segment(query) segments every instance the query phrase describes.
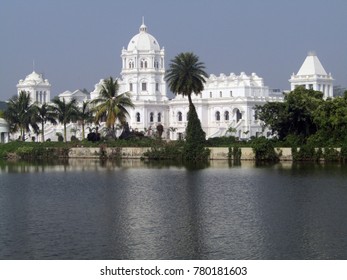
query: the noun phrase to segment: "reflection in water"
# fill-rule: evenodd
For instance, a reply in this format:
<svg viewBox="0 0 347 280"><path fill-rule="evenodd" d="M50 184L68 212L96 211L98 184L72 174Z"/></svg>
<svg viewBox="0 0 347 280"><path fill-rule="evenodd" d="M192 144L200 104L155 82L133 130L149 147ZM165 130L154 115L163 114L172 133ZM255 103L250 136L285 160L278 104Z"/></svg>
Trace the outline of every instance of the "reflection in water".
<svg viewBox="0 0 347 280"><path fill-rule="evenodd" d="M136 160L108 161L71 159L65 162L37 163L0 163L0 259L347 259L347 188L346 183L347 167L343 165L323 165L282 163L273 165L256 166L253 161L244 161L239 164L222 161L210 161L208 168L192 168L180 165L176 166L166 162L144 162Z"/></svg>

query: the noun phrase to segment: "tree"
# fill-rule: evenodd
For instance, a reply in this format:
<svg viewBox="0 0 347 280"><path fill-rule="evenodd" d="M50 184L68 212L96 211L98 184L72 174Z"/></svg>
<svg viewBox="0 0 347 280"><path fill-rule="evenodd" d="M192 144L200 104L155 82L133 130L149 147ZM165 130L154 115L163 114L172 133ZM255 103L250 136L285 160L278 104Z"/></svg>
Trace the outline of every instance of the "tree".
<svg viewBox="0 0 347 280"><path fill-rule="evenodd" d="M190 52L178 54L174 59L172 59L168 69L166 73L165 78L169 83L169 87L172 92L176 94L181 94L184 96L188 96L189 105L194 107L191 97L191 93L199 94L204 88L205 78L209 77L205 71L205 67L203 62L199 62L199 57Z"/></svg>
<svg viewBox="0 0 347 280"><path fill-rule="evenodd" d="M106 127L112 130L113 135L115 135L115 125L118 120L121 125L125 125L127 117L129 115L127 108L134 108L134 105L130 97L130 93L126 92L119 94L119 85L117 79L115 80L111 77L105 80L99 93L99 98L93 100L92 103L96 105L94 111L96 112L95 117L95 122L97 123L104 119L106 120Z"/></svg>
<svg viewBox="0 0 347 280"><path fill-rule="evenodd" d="M79 108L78 113L78 119L82 127L82 140L86 139L85 138L85 124L93 122L93 113L90 108L90 102L86 101L84 101L81 108Z"/></svg>
<svg viewBox="0 0 347 280"><path fill-rule="evenodd" d="M256 106L256 114L260 120L264 121L266 127L269 127L274 135L277 135L280 140L284 140L289 136L293 136L301 143L305 142L309 136L317 132L317 126L314 120L314 112L324 101L322 92L311 90L313 89L306 89L301 86L286 94L283 103L277 102L269 102L262 106Z"/></svg>
<svg viewBox="0 0 347 280"><path fill-rule="evenodd" d="M36 131L38 130L38 126L36 124L34 117L36 113L36 106L33 104L31 102L30 94L25 92L26 91L21 91L18 95L11 98L8 103L8 106L4 113L4 117L9 124L10 132L14 133L20 131L20 139L25 142L25 133L30 131L30 127L31 128Z"/></svg>
<svg viewBox="0 0 347 280"><path fill-rule="evenodd" d="M64 127L64 139L67 143L66 125L70 122L77 119L78 112L77 103L76 99L72 99L71 101L67 102L64 100L66 99L60 100L58 96L53 99L53 105L54 111L58 120Z"/></svg>
<svg viewBox="0 0 347 280"><path fill-rule="evenodd" d="M198 56L197 56L190 52L178 54L171 62L164 78L168 81L170 90L177 95L178 93L188 97L189 104L188 123L186 130L186 140L184 150L185 159L193 161L199 159L203 159L207 157L205 146L205 133L202 129L200 121L197 114L191 97L192 93L199 94L204 88L205 80L208 76L205 70L204 62L200 62Z"/></svg>
<svg viewBox="0 0 347 280"><path fill-rule="evenodd" d="M343 97L339 96L333 99L328 99L320 104L315 110L313 115L314 117L314 121L317 127L318 132L310 138L316 146L321 146L323 142L328 145L333 144L341 145L345 141L347 140L347 97L346 95Z"/></svg>
<svg viewBox="0 0 347 280"><path fill-rule="evenodd" d="M48 122L52 123L54 125L58 123L56 121L57 115L55 112L55 108L45 103L41 105L37 104L35 104L36 106L36 110L35 121L41 124L42 142L46 141L45 140L45 124Z"/></svg>

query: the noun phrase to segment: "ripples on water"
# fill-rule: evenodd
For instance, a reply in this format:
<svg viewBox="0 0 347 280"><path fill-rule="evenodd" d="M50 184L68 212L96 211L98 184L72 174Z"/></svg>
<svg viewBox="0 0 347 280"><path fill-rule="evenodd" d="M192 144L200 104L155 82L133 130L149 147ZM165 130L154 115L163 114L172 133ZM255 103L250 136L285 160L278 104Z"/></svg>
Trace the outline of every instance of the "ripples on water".
<svg viewBox="0 0 347 280"><path fill-rule="evenodd" d="M193 170L180 166L144 163L139 161L124 161L120 163L75 160L64 164L0 164L0 259L347 259L347 167L338 165L301 165L281 164L266 166L256 166L250 162L244 162L237 167L222 161L212 162L209 168Z"/></svg>

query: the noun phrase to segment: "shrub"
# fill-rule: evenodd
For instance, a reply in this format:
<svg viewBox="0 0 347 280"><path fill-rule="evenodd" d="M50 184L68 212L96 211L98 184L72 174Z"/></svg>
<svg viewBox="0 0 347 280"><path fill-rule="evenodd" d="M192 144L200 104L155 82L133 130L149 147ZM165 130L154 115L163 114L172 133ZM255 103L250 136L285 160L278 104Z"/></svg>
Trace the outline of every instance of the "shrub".
<svg viewBox="0 0 347 280"><path fill-rule="evenodd" d="M322 155L322 151L319 147L319 149L316 149L313 145L309 144L305 144L307 145L303 145L298 149L295 147L292 148L292 152L293 160L296 161L318 161L321 159Z"/></svg>
<svg viewBox="0 0 347 280"><path fill-rule="evenodd" d="M323 157L325 161L339 161L341 160L341 156L339 151L334 148L330 148L326 147L324 150Z"/></svg>
<svg viewBox="0 0 347 280"><path fill-rule="evenodd" d="M279 161L279 157L275 151L274 146L271 140L269 140L264 137L255 138L251 145L255 154L255 157L256 161L272 161L276 162Z"/></svg>
<svg viewBox="0 0 347 280"><path fill-rule="evenodd" d="M188 115L188 119L189 119L186 131L186 140L184 144L183 155L184 159L188 161L202 161L207 160L210 153L210 150L206 148L205 132L202 130L201 123L197 115L194 105L190 105Z"/></svg>

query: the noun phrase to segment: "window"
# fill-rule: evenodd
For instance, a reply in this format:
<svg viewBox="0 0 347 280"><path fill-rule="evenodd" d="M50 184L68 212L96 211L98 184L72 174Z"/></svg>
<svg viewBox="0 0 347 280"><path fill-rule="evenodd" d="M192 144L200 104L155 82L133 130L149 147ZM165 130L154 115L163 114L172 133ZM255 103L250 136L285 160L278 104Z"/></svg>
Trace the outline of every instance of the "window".
<svg viewBox="0 0 347 280"><path fill-rule="evenodd" d="M138 111L136 114L136 121L139 122L141 121L140 114Z"/></svg>
<svg viewBox="0 0 347 280"><path fill-rule="evenodd" d="M212 98L212 92L210 92L210 98Z"/></svg>
<svg viewBox="0 0 347 280"><path fill-rule="evenodd" d="M216 121L220 121L220 112L218 111L216 111L215 115Z"/></svg>
<svg viewBox="0 0 347 280"><path fill-rule="evenodd" d="M236 122L240 122L238 121L242 119L242 115L240 111L238 110L240 109L237 109L236 114Z"/></svg>
<svg viewBox="0 0 347 280"><path fill-rule="evenodd" d="M161 122L161 113L158 113L157 117L157 121L160 122Z"/></svg>
<svg viewBox="0 0 347 280"><path fill-rule="evenodd" d="M224 113L224 120L227 121L229 120L229 113L230 112L226 111Z"/></svg>
<svg viewBox="0 0 347 280"><path fill-rule="evenodd" d="M313 90L311 89L313 89L313 84L309 84L309 89Z"/></svg>
<svg viewBox="0 0 347 280"><path fill-rule="evenodd" d="M147 84L146 83L142 83L142 91L147 91Z"/></svg>
<svg viewBox="0 0 347 280"><path fill-rule="evenodd" d="M144 64L145 68L149 67L148 66L147 61L145 61Z"/></svg>
<svg viewBox="0 0 347 280"><path fill-rule="evenodd" d="M140 66L142 69L144 66L144 65L143 61L141 61Z"/></svg>
<svg viewBox="0 0 347 280"><path fill-rule="evenodd" d="M129 83L129 91L133 91L133 84L131 83Z"/></svg>
<svg viewBox="0 0 347 280"><path fill-rule="evenodd" d="M159 83L156 83L156 91L159 91Z"/></svg>
<svg viewBox="0 0 347 280"><path fill-rule="evenodd" d="M220 91L220 97L222 97L222 91Z"/></svg>
<svg viewBox="0 0 347 280"><path fill-rule="evenodd" d="M230 91L230 97L234 96L233 95L232 91Z"/></svg>
<svg viewBox="0 0 347 280"><path fill-rule="evenodd" d="M182 120L182 112L179 111L177 115L178 117L178 121L181 122Z"/></svg>
<svg viewBox="0 0 347 280"><path fill-rule="evenodd" d="M153 122L154 120L154 114L152 111L150 114L150 122Z"/></svg>

